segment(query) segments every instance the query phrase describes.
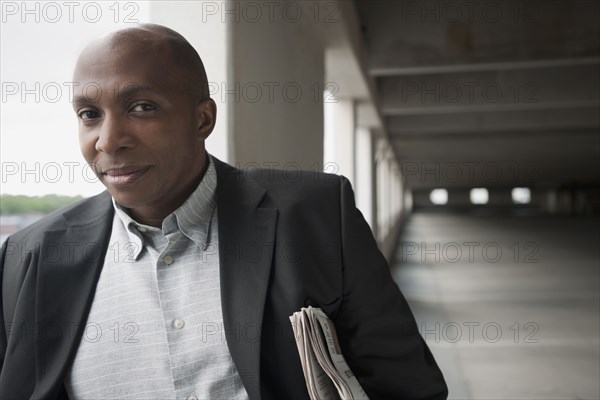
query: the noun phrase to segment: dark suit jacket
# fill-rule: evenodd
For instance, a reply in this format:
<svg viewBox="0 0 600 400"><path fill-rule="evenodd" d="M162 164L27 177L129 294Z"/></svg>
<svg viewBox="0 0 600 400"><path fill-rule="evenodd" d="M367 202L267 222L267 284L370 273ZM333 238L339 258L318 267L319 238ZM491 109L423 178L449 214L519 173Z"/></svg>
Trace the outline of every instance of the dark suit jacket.
<svg viewBox="0 0 600 400"><path fill-rule="evenodd" d="M234 362L251 399L307 399L308 395L289 319L292 313L307 305L320 306L335 322L347 362L371 399L444 399L448 395L445 382L428 348L419 334L409 307L391 277L387 263L377 247L368 225L356 207L350 183L345 177L306 171L300 174L269 170L241 171L216 159L222 306L227 342ZM1 283L0 332L0 399L67 399L63 381L81 340L110 237L113 215L110 194L104 192L52 214L7 239L0 254Z"/></svg>

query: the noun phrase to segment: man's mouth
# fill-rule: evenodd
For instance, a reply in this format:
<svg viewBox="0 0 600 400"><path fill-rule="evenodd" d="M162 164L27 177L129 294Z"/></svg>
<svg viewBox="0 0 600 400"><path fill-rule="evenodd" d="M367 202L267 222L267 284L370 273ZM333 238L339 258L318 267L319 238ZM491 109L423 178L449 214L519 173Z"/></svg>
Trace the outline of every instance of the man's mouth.
<svg viewBox="0 0 600 400"><path fill-rule="evenodd" d="M128 165L126 166L118 166L107 169L102 174L105 178L106 182L112 185L126 185L134 183L138 181L150 168L150 166L143 167L137 166Z"/></svg>

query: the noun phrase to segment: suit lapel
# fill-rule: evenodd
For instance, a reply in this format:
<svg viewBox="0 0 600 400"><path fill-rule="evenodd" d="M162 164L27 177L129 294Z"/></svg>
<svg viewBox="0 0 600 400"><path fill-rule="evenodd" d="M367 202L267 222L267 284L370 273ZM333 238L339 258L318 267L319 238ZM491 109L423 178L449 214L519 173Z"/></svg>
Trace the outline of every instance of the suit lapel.
<svg viewBox="0 0 600 400"><path fill-rule="evenodd" d="M36 327L35 331L36 349L36 370L37 382L32 398L42 398L57 393L63 383L64 376L80 342L103 263L112 224L112 206L109 194L106 192L91 199L87 206L75 208L65 214L66 229L46 232L40 250L40 259L38 265L36 296Z"/></svg>
<svg viewBox="0 0 600 400"><path fill-rule="evenodd" d="M214 158L217 174L217 196L221 293L223 316L228 347L239 374L251 399L260 399L260 367L261 333L264 308L270 274L278 210L258 207L265 194L265 189L257 184L248 182L240 171Z"/></svg>

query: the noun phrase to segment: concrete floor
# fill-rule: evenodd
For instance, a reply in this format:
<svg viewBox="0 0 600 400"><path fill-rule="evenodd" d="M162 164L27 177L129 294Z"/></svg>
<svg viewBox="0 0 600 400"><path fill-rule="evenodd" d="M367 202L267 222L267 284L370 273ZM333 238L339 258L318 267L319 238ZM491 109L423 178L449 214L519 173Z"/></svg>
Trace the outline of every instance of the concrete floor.
<svg viewBox="0 0 600 400"><path fill-rule="evenodd" d="M452 399L600 399L600 219L489 216L431 213L416 213L411 216L400 240L395 264L392 269L394 277L411 305L421 332L435 356L446 378Z"/></svg>

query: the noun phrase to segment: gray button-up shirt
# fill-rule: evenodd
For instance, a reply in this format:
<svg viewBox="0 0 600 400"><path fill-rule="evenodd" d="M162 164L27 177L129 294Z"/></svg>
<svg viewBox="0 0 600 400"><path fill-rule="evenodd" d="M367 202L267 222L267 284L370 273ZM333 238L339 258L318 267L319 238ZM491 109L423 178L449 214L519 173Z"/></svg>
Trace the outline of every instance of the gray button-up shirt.
<svg viewBox="0 0 600 400"><path fill-rule="evenodd" d="M217 182L214 164L209 154L209 166L199 186L183 204L163 221L161 229L137 223L113 201L116 209L109 246L81 343L65 381L69 397L75 399L248 399L247 394L231 358L225 338L221 305L219 269L217 209L215 195Z"/></svg>

